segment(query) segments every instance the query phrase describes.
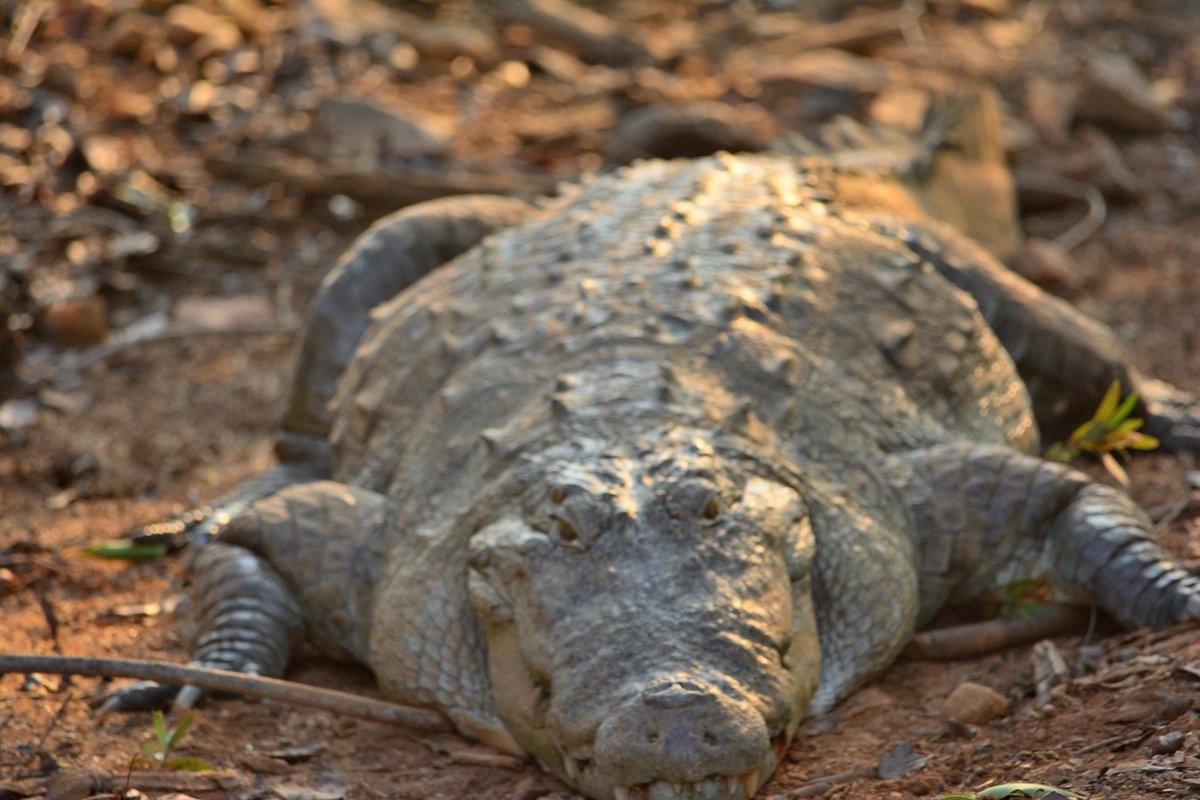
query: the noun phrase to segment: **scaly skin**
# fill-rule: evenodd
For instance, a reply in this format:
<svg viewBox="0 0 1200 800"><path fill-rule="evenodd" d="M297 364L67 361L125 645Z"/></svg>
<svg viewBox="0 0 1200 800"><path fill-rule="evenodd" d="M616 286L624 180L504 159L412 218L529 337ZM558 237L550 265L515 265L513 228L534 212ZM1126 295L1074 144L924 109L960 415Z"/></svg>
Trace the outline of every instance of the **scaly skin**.
<svg viewBox="0 0 1200 800"><path fill-rule="evenodd" d="M242 640L280 642L263 657L246 650L247 669L274 671L297 607L324 648L368 663L388 695L443 709L464 732L510 751L527 753L593 798L747 798L771 775L801 718L827 707L885 667L949 593L1030 572L1097 593L1100 603L1129 625L1200 617L1200 584L1167 562L1129 498L1034 457L1038 429L1019 367L1034 385L1039 417L1056 420L1047 377L1061 368L1046 352L1068 353L1094 398L1115 370L1131 378L1106 331L1088 348L1095 327L1006 273L976 246L926 217L921 194L872 170L857 173L776 156L717 157L687 162L645 162L580 187L521 225L494 235L379 306L338 383L329 415L334 481L292 485L237 516L216 545L269 585L288 584L295 598L206 580L200 608L245 603L248 623L201 614L200 625L225 665ZM1167 428L1196 423L1186 401L1154 419ZM298 391L333 392L325 378L310 387L302 375Z"/></svg>

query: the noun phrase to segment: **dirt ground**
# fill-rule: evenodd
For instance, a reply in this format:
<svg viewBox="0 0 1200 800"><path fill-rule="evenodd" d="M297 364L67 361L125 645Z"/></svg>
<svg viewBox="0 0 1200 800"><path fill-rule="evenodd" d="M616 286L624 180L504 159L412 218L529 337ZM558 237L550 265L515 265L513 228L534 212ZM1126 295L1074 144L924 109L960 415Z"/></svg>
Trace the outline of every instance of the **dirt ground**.
<svg viewBox="0 0 1200 800"><path fill-rule="evenodd" d="M177 558L130 564L85 558L78 550L213 497L269 463L272 428L282 412L297 324L321 275L369 221L404 203L462 190L498 190L532 197L628 151L627 114L673 101L718 100L730 105L737 140L752 143L811 128L839 113L911 126L914 92L964 77L996 86L1005 103L1007 139L1031 244L1015 263L1045 286L1112 325L1146 372L1200 390L1200 5L1188 2L961 0L871 3L599 2L613 30L588 35L525 15L519 3L471 1L390 4L245 0L9 0L0 3L0 323L0 432L0 650L184 660L170 617L143 604L176 596L183 576ZM1030 646L952 663L902 659L881 679L805 729L762 797L921 798L1012 781L1040 782L1114 799L1200 795L1200 628L1093 634L1054 639L1070 673L1063 682L1038 694ZM230 701L205 705L178 752L214 763L207 774L129 766L152 733L146 716L89 717L87 701L104 688L96 679L0 676L0 799L42 795L67 800L133 788L148 796L321 798L571 798L573 792L539 770L453 736L419 737L389 727L265 703ZM1200 566L1200 467L1196 456L1152 453L1129 464L1133 493L1161 524L1162 537L1185 565ZM1008 702L997 718L974 726L948 722L942 701L964 681L986 685ZM368 672L307 657L291 673L296 680L372 694ZM1104 225L1068 252L1056 240L1084 215L1062 192L1100 192L1108 202ZM684 135L655 145L684 152L697 144ZM1057 191L1034 191L1053 178Z"/></svg>

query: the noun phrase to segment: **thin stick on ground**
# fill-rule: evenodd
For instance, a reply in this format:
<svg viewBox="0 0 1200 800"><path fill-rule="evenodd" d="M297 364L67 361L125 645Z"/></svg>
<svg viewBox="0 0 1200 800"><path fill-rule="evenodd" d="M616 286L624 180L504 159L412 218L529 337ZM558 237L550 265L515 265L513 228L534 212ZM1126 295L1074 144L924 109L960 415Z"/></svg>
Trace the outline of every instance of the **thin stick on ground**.
<svg viewBox="0 0 1200 800"><path fill-rule="evenodd" d="M214 691L278 701L294 705L324 710L352 717L398 725L424 732L453 731L450 722L439 713L428 709L411 707L337 691L271 678L244 674L225 670L144 660L16 654L0 652L0 674L33 672L110 678L119 677L154 681L167 684L190 685Z"/></svg>
<svg viewBox="0 0 1200 800"><path fill-rule="evenodd" d="M915 657L932 660L965 658L980 655L1066 633L1082 631L1089 622L1092 612L1086 607L1068 605L1050 606L1037 616L1000 618L982 622L924 631L913 637L907 652Z"/></svg>

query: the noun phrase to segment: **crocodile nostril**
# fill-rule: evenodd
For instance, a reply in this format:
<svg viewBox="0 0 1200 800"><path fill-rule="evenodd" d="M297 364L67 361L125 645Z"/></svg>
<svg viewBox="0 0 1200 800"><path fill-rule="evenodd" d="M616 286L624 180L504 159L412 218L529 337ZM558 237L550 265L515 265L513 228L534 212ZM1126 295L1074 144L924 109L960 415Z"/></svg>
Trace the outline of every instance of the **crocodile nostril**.
<svg viewBox="0 0 1200 800"><path fill-rule="evenodd" d="M719 739L715 734L710 731L704 731L702 738L703 743L709 746L717 746Z"/></svg>

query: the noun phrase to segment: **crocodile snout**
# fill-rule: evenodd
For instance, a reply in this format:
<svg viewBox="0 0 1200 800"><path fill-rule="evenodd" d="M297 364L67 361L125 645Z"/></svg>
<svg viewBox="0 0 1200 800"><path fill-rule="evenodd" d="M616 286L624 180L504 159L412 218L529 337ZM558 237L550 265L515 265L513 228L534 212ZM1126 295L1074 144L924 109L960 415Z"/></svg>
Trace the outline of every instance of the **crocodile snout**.
<svg viewBox="0 0 1200 800"><path fill-rule="evenodd" d="M694 787L709 783L722 790L721 797L748 797L756 790L759 780L773 768L775 756L763 716L752 704L737 700L704 680L671 674L647 681L635 698L612 713L598 728L594 751L595 763L617 787L613 794L618 798L634 787L648 787L654 784Z"/></svg>

